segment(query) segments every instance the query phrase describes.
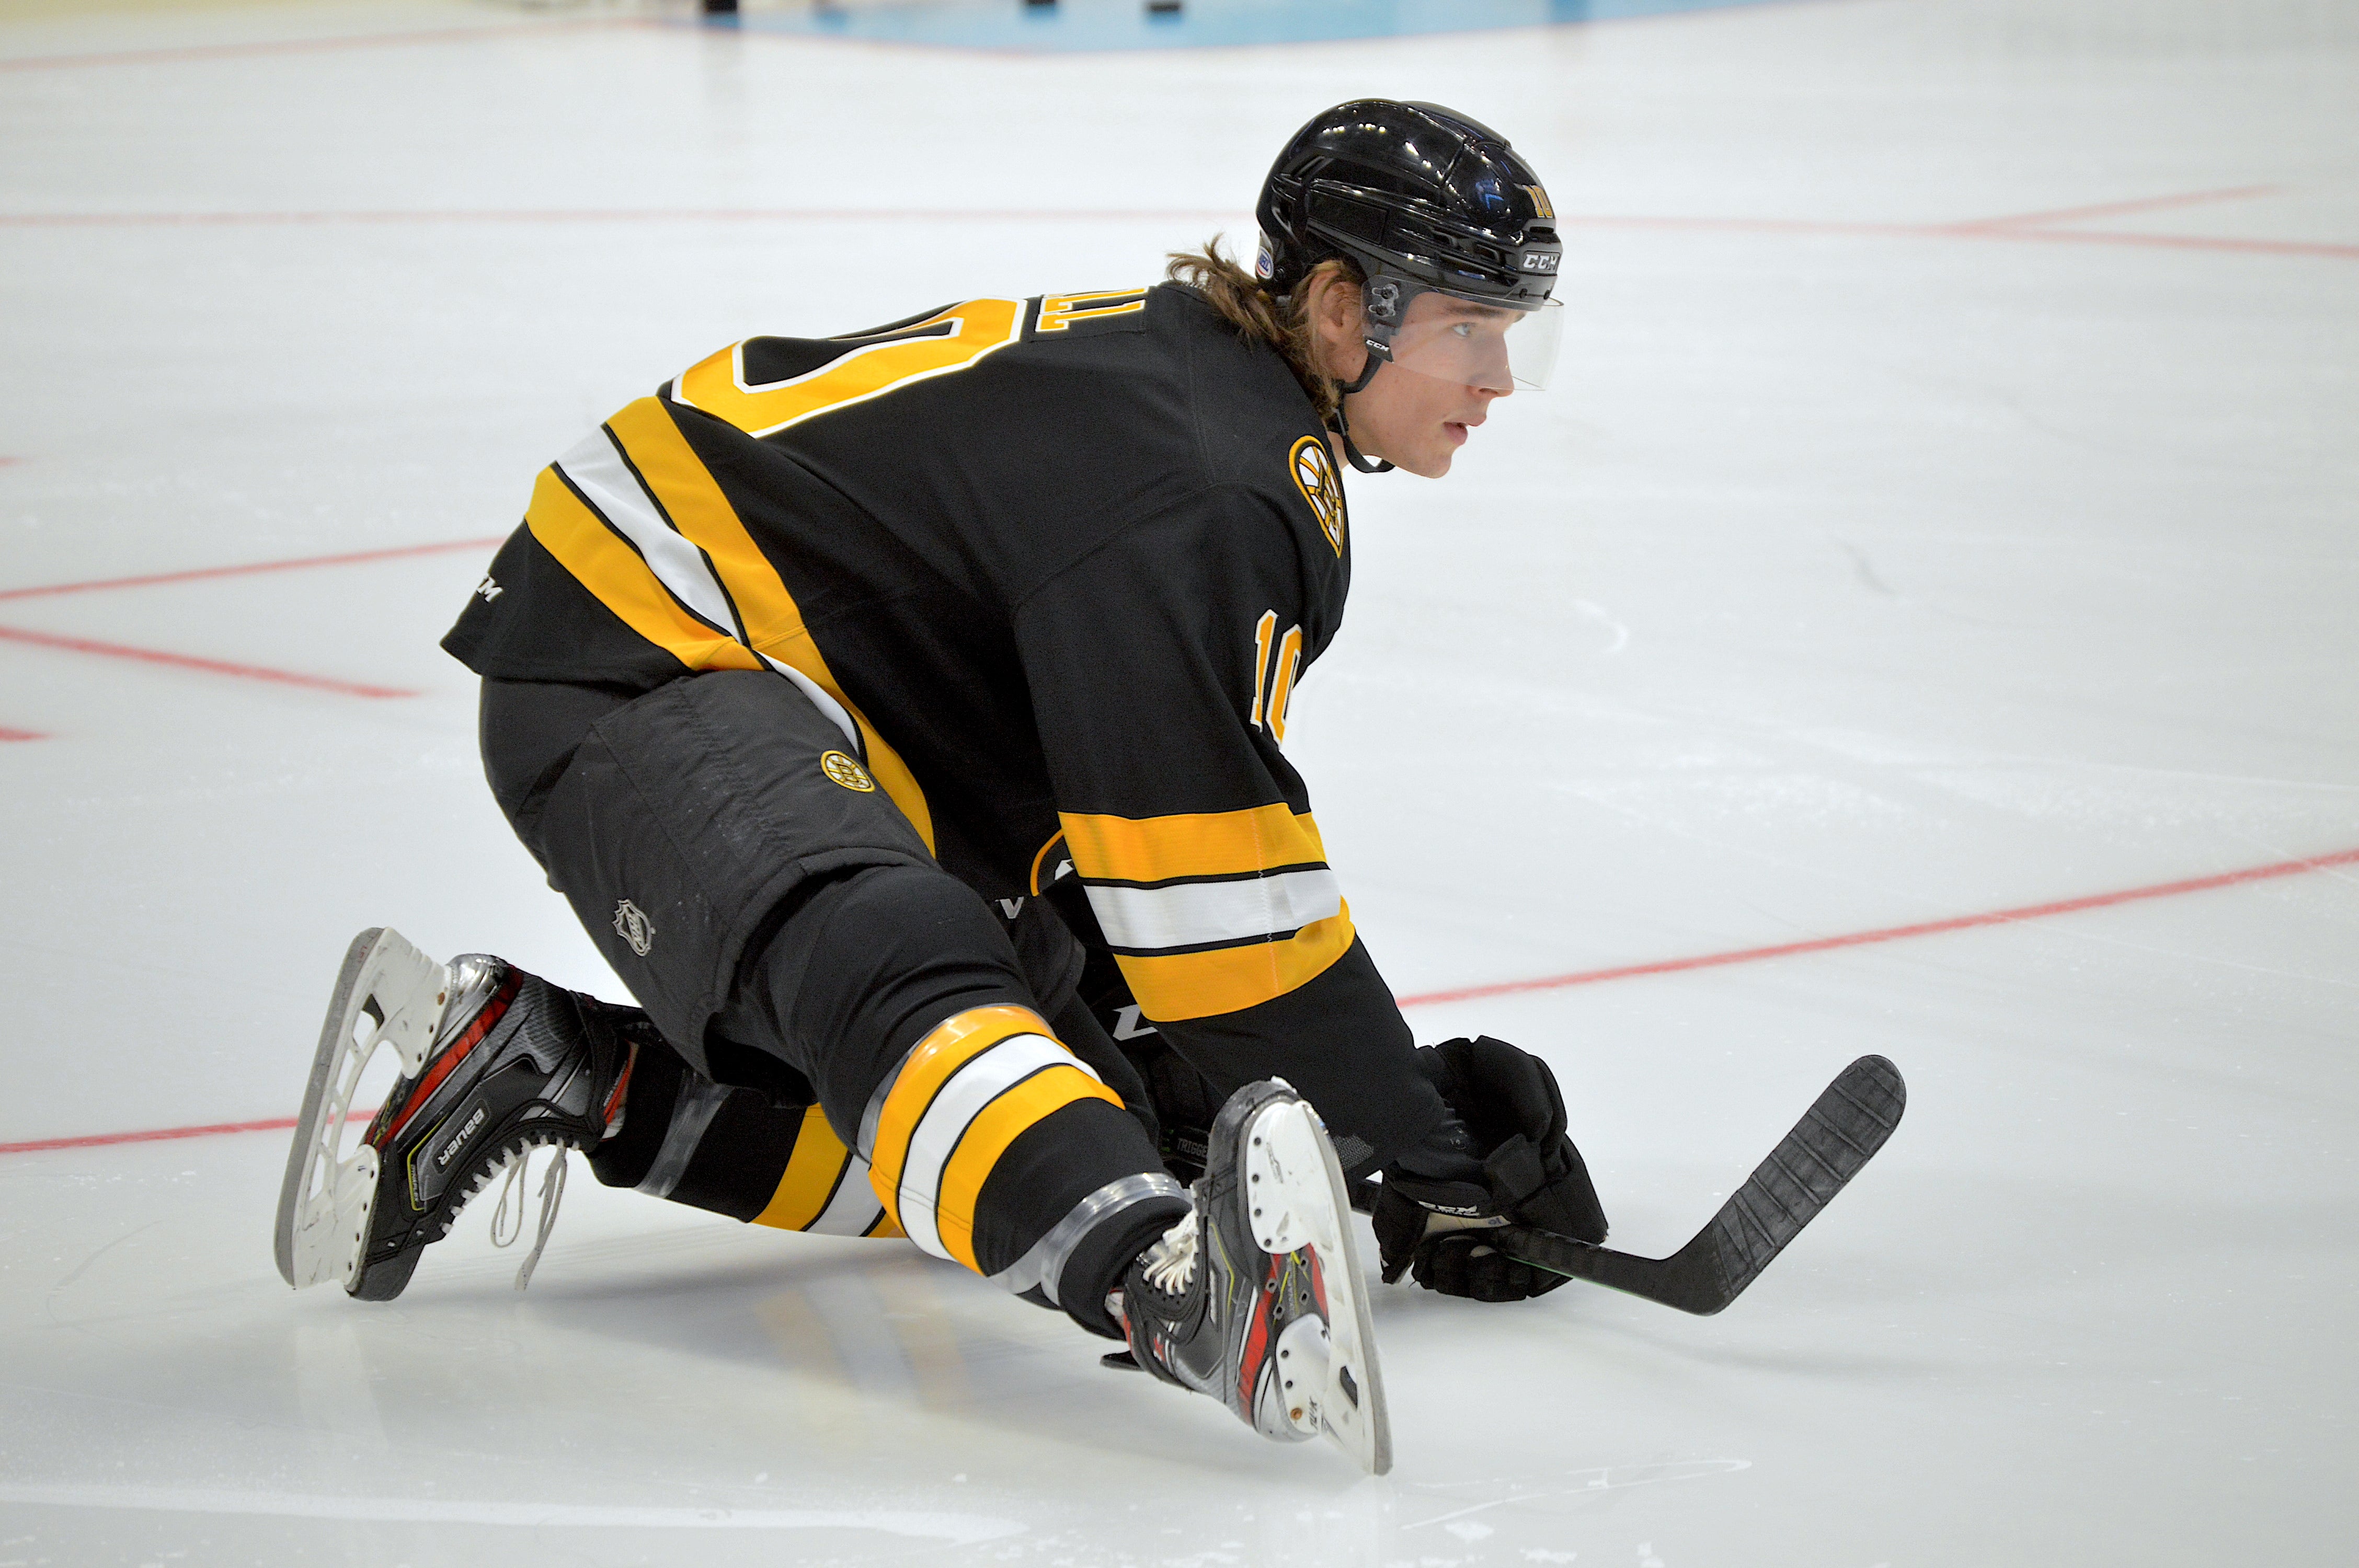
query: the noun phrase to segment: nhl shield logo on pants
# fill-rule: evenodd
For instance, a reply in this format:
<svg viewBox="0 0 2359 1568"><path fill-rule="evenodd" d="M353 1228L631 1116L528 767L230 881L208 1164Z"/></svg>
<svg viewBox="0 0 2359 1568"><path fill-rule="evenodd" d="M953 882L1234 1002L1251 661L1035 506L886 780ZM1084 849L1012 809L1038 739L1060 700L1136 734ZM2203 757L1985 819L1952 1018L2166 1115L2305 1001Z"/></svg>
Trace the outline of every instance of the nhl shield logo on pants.
<svg viewBox="0 0 2359 1568"><path fill-rule="evenodd" d="M615 931L638 957L647 957L651 949L655 929L647 914L626 897L616 904L613 925Z"/></svg>

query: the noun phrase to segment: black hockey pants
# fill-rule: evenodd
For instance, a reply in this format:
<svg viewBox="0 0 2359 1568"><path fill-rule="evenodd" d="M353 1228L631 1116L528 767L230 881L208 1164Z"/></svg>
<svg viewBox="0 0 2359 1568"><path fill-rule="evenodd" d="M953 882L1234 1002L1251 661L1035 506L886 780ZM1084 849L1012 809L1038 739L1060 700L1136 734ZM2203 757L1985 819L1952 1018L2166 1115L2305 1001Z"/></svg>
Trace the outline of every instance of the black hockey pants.
<svg viewBox="0 0 2359 1568"><path fill-rule="evenodd" d="M789 1228L869 1235L897 1233L1109 1334L1102 1294L1131 1256L1187 1206L1148 1135L1144 1086L1072 993L1081 953L1037 900L1012 933L978 894L936 864L914 828L862 768L856 742L784 676L721 671L684 677L643 694L593 687L485 680L481 735L488 781L508 819L646 1011L669 1050L642 1048L621 1132L592 1162L602 1179Z"/></svg>

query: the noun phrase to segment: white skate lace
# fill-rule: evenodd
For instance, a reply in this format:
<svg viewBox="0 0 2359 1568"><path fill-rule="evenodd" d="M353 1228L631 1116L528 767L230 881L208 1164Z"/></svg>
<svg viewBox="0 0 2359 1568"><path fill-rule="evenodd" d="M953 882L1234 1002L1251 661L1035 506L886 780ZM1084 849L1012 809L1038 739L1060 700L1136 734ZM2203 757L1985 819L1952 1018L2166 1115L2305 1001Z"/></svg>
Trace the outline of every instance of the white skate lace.
<svg viewBox="0 0 2359 1568"><path fill-rule="evenodd" d="M514 1287L520 1292L526 1289L552 1232L566 1183L568 1147L562 1143L534 1140L505 1162L506 1174L492 1221L491 1238L495 1248L506 1249L521 1238L527 1198L518 1195L513 1226L504 1238L501 1232L507 1224L510 1196L527 1173L532 1154L543 1146L554 1149L554 1161L544 1174L540 1194L542 1204L535 1244L518 1270Z"/></svg>
<svg viewBox="0 0 2359 1568"><path fill-rule="evenodd" d="M1170 1227L1145 1254L1146 1278L1154 1288L1169 1294L1183 1293L1192 1280L1197 1258L1199 1225L1192 1212Z"/></svg>

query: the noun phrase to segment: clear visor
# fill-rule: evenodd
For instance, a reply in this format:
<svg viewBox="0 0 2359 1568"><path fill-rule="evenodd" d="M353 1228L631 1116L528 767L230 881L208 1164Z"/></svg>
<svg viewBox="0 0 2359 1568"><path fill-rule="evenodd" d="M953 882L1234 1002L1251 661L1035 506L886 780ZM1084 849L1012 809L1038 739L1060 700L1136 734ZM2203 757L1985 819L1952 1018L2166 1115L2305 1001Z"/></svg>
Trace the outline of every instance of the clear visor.
<svg viewBox="0 0 2359 1568"><path fill-rule="evenodd" d="M1460 385L1506 393L1518 389L1546 389L1557 363L1564 319L1559 303L1551 298L1536 309L1516 309L1428 289L1412 295L1391 337L1391 363L1400 370Z"/></svg>

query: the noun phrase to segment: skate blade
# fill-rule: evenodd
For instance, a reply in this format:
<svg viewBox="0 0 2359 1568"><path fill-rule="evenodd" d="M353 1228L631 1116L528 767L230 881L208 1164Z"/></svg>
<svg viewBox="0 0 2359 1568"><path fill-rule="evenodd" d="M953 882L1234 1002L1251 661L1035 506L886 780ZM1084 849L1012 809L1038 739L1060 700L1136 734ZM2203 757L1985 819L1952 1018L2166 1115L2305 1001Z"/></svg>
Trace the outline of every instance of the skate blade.
<svg viewBox="0 0 2359 1568"><path fill-rule="evenodd" d="M1389 1426L1365 1283L1351 1235L1347 1191L1339 1162L1321 1121L1307 1102L1295 1099L1266 1109L1254 1121L1245 1157L1255 1240L1266 1251L1276 1254L1310 1248L1318 1262L1328 1314L1323 1384L1317 1401L1321 1430L1369 1474L1383 1475L1392 1467Z"/></svg>
<svg viewBox="0 0 2359 1568"><path fill-rule="evenodd" d="M337 1160L354 1093L378 1048L395 1050L403 1078L415 1078L422 1068L449 996L449 971L387 928L370 928L353 938L331 1000L291 1144L275 1227L275 1255L281 1277L297 1289L335 1279L353 1291L359 1279L379 1173L377 1152L364 1145L345 1160Z"/></svg>

